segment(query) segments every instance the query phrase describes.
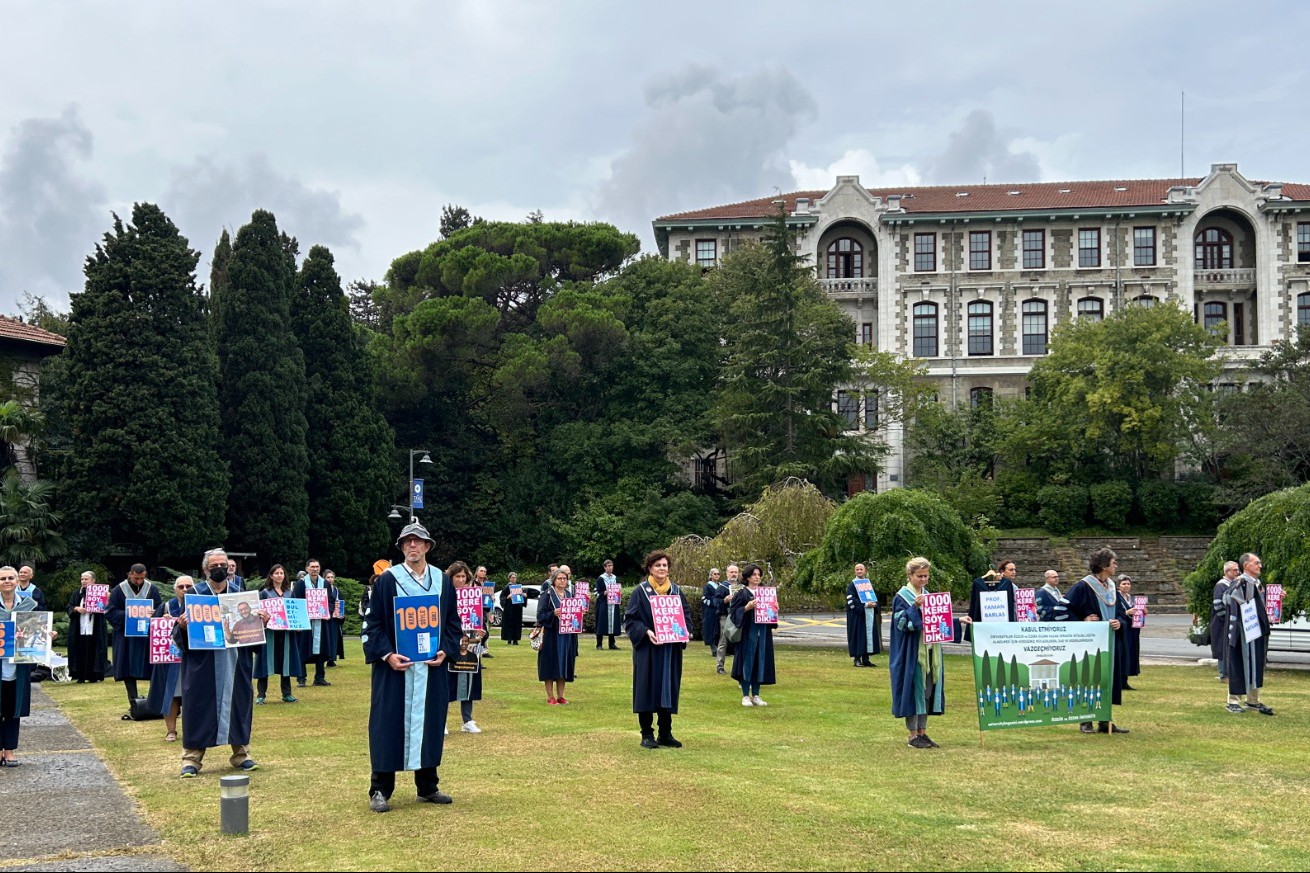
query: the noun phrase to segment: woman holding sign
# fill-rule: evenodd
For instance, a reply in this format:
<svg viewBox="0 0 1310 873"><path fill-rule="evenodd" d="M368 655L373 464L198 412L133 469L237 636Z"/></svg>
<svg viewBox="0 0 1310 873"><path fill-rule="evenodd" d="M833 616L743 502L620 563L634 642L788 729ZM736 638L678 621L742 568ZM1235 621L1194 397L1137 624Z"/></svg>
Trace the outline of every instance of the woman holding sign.
<svg viewBox="0 0 1310 873"><path fill-rule="evenodd" d="M928 643L924 641L924 619L923 610L928 598L927 587L931 572L931 564L925 557L915 557L906 564L906 585L894 596L890 643L889 667L892 695L892 715L897 718L904 718L909 735L908 743L910 747L923 749L939 747L926 734L928 715L941 715L944 711L944 666L941 642ZM958 625L969 625L973 619L962 617L949 629L955 639L960 637Z"/></svg>
<svg viewBox="0 0 1310 873"><path fill-rule="evenodd" d="M506 592L503 596L503 605L501 623L501 638L509 645L519 645L522 635L525 598L521 585L518 581L517 573L511 572L507 576Z"/></svg>
<svg viewBox="0 0 1310 873"><path fill-rule="evenodd" d="M759 696L760 686L776 684L773 641L773 624L756 623L757 591L762 579L762 570L756 564L747 564L742 570L745 585L733 598L729 607L733 623L741 629L741 635L734 656L731 677L739 682L742 692L742 707L763 707L769 705Z"/></svg>
<svg viewBox="0 0 1310 873"><path fill-rule="evenodd" d="M482 730L473 719L474 702L483 699L483 681L478 647L486 637L485 623L478 615L477 607L481 602L483 584L472 575L467 563L456 561L445 570L456 590L456 601L461 617L461 639L460 654L448 667L451 677L451 701L459 701L462 724L461 732L481 734Z"/></svg>
<svg viewBox="0 0 1310 873"><path fill-rule="evenodd" d="M254 674L257 680L257 691L256 704L265 704L270 675L277 674L280 678L280 690L283 703L294 703L299 701L292 693L291 681L293 677L303 682L307 675L302 658L303 647L301 641L304 631L274 628L271 621L266 631L264 646L258 650ZM277 563L269 572L266 582L259 595L261 601L291 599L292 595L283 565Z"/></svg>
<svg viewBox="0 0 1310 873"><path fill-rule="evenodd" d="M69 618L68 666L70 678L80 683L103 681L109 666L107 622L105 614L92 612L83 605L88 586L96 584L95 574L91 571L81 573L80 587L71 594L66 608Z"/></svg>
<svg viewBox="0 0 1310 873"><path fill-rule="evenodd" d="M687 599L681 589L669 579L670 559L665 552L655 551L646 556L644 563L648 578L638 586L630 597L625 616L624 629L632 644L633 660L633 710L638 716L642 747L648 749L663 747L681 748L682 744L671 733L672 716L678 712L683 656L689 637L687 618L689 611ZM659 729L657 738L653 728L657 718Z"/></svg>
<svg viewBox="0 0 1310 873"><path fill-rule="evenodd" d="M180 663L153 663L153 674L147 698L147 709L162 714L166 725L165 741L174 743L177 739L177 719L181 710L181 676ZM164 603L156 610L155 618L160 619L167 617L175 620L182 615L186 595L195 587L193 576L178 576L174 583L174 597Z"/></svg>
<svg viewBox="0 0 1310 873"><path fill-rule="evenodd" d="M566 568L557 569L551 579L551 587L542 593L538 603L537 624L542 630L542 643L538 653L538 677L545 685L548 705L568 704L564 694L566 684L574 680L579 635L575 633L561 633L560 611L569 593L569 574Z"/></svg>
<svg viewBox="0 0 1310 873"><path fill-rule="evenodd" d="M1120 574L1116 579L1119 596L1117 615L1124 624L1126 671L1128 677L1140 675L1140 628L1134 626L1134 618L1143 611L1135 606L1131 578L1125 574ZM1136 690L1125 681L1124 690Z"/></svg>
<svg viewBox="0 0 1310 873"><path fill-rule="evenodd" d="M30 716L31 664L17 664L14 657L0 660L0 767L17 767L21 764L13 757L18 744L21 718ZM0 567L0 622L14 621L17 613L36 612L36 603L31 599L17 595L18 572L13 566ZM6 642L17 647L17 640Z"/></svg>
<svg viewBox="0 0 1310 873"><path fill-rule="evenodd" d="M1116 706L1122 704L1122 691L1127 682L1127 665L1124 621L1120 617L1118 596L1113 579L1117 566L1117 555L1108 548L1102 548L1089 555L1090 573L1073 586L1067 594L1069 621L1105 621L1110 623L1113 657L1113 677L1111 701ZM1090 721L1079 724L1082 733L1129 733L1128 729L1121 728L1111 722L1100 722L1095 729Z"/></svg>

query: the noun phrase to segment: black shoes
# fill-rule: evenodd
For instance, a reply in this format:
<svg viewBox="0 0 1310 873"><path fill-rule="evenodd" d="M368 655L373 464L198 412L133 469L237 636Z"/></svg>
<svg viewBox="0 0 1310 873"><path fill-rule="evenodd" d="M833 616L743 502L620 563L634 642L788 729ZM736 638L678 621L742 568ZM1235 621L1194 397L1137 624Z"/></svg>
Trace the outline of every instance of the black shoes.
<svg viewBox="0 0 1310 873"><path fill-rule="evenodd" d="M913 748L922 749L927 749L935 747L924 736L916 735L909 739L907 745Z"/></svg>
<svg viewBox="0 0 1310 873"><path fill-rule="evenodd" d="M608 644L608 649L613 650L618 650L620 647L613 643Z"/></svg>
<svg viewBox="0 0 1310 873"><path fill-rule="evenodd" d="M1271 716L1275 714L1273 709L1262 703L1259 702L1255 703L1248 703L1247 705L1248 709L1254 710L1264 715Z"/></svg>
<svg viewBox="0 0 1310 873"><path fill-rule="evenodd" d="M671 734L664 734L659 737L656 744L659 746L674 748L680 748L684 745L680 741L676 740Z"/></svg>
<svg viewBox="0 0 1310 873"><path fill-rule="evenodd" d="M938 744L925 734L920 736L927 744L931 748L940 748L939 744Z"/></svg>
<svg viewBox="0 0 1310 873"><path fill-rule="evenodd" d="M453 803L453 798L438 789L430 794L426 795L419 795L417 799L420 802L439 804L449 804Z"/></svg>
<svg viewBox="0 0 1310 873"><path fill-rule="evenodd" d="M325 687L327 686L331 686L331 683L325 679L316 679L312 682L314 686L321 686Z"/></svg>
<svg viewBox="0 0 1310 873"><path fill-rule="evenodd" d="M652 736L643 736L640 744L642 748L649 749L658 749L659 745Z"/></svg>
<svg viewBox="0 0 1310 873"><path fill-rule="evenodd" d="M1096 727L1090 722L1080 723L1080 732L1086 734L1092 734L1097 732Z"/></svg>

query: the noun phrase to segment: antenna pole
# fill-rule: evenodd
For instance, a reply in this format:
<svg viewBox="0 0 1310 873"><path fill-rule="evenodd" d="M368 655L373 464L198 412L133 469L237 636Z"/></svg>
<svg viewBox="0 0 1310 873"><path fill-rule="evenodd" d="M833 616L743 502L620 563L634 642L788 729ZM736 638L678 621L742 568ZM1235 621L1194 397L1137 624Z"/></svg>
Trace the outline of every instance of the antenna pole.
<svg viewBox="0 0 1310 873"><path fill-rule="evenodd" d="M1180 178L1185 178L1185 90L1180 93Z"/></svg>

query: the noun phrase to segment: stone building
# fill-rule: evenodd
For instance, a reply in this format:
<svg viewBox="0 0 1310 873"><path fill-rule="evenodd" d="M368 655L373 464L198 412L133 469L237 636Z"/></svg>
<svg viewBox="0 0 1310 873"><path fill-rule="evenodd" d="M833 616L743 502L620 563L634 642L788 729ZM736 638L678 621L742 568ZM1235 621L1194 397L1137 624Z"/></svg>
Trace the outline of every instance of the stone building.
<svg viewBox="0 0 1310 873"><path fill-rule="evenodd" d="M0 400L16 400L27 405L37 406L41 368L45 358L61 352L67 342L62 336L25 323L15 318L0 315L0 367L8 384L0 386ZM12 458L23 480L29 484L36 479L36 469L26 441L4 446L4 455Z"/></svg>
<svg viewBox="0 0 1310 873"><path fill-rule="evenodd" d="M1126 305L1174 305L1192 310L1197 321L1225 335L1227 371L1232 372L1310 321L1310 184L1248 181L1233 164L1215 164L1205 178L941 186L868 190L853 176L840 176L830 191L805 191L661 217L652 222L661 255L711 268L736 246L761 238L782 205L802 253L811 258L825 290L856 323L855 341L923 360L943 402L955 405L1022 393L1033 360L1045 354L1052 327L1072 317L1100 319ZM904 460L899 433L887 434L894 450L881 472L850 483L850 491L896 487L903 480ZM875 408L851 392L838 392L836 402L854 429L877 425Z"/></svg>

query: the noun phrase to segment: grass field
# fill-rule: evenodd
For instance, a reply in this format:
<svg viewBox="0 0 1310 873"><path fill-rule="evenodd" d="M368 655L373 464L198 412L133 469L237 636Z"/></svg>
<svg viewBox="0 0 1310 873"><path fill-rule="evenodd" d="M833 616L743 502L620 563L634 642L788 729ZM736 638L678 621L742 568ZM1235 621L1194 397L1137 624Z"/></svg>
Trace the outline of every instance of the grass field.
<svg viewBox="0 0 1310 873"><path fill-rule="evenodd" d="M1304 825L1310 814L1310 672L1271 671L1265 698L1279 715L1226 714L1222 687L1208 667L1147 667L1115 718L1133 731L1129 736L1085 736L1068 727L990 732L980 747L968 661L954 657L948 665L947 715L928 724L942 750L910 750L901 722L891 719L885 657L877 670L854 670L840 649L778 649L779 685L763 689L768 709L743 709L736 683L713 674L713 662L698 642L688 649L677 735L685 749L643 750L630 707L630 652L595 651L586 637L568 707L546 706L531 648L495 646L475 717L485 734L460 734L456 717L439 776L456 803L448 808L414 803L409 775L400 776L391 814L368 811L368 673L355 642L342 666L328 673L334 687L297 690L302 702L256 707L252 753L262 767L252 775L250 838L218 836L218 776L229 771L222 750L214 750L200 779L178 780L180 748L163 742L163 722L124 723L118 686L46 686L140 803L172 856L200 870L681 869L1003 870L1014 869L1306 870L1310 860Z"/></svg>

